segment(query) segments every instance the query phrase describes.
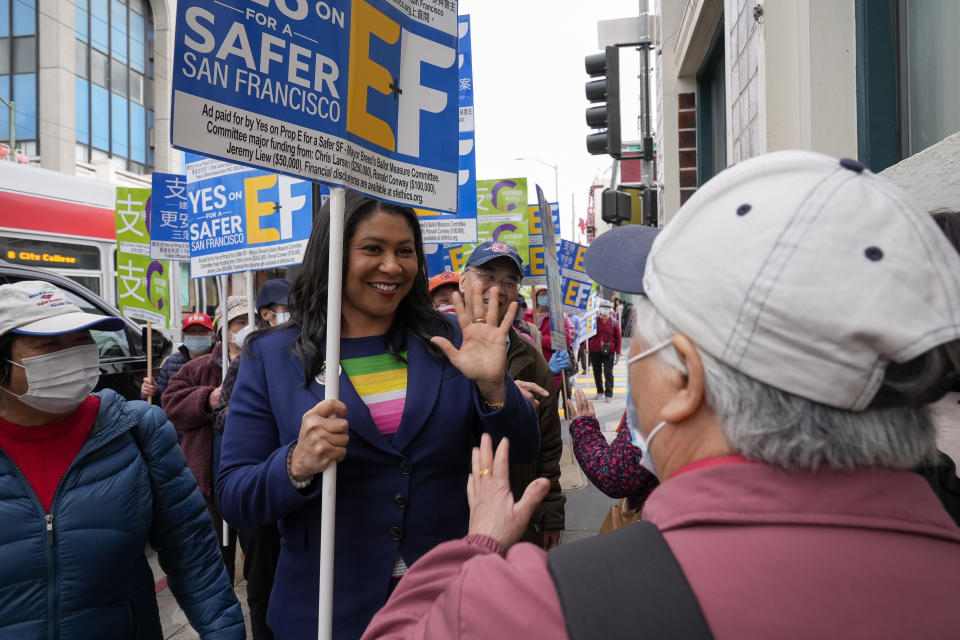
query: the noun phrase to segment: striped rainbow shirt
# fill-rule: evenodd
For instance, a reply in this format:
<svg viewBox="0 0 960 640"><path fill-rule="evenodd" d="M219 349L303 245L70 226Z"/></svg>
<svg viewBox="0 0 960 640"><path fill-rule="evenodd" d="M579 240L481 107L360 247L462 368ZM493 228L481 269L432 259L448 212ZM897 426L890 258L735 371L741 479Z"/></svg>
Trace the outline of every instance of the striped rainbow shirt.
<svg viewBox="0 0 960 640"><path fill-rule="evenodd" d="M405 402L407 383L407 368L405 362L399 361L389 353L347 358L341 361L343 368L360 397L368 407L373 421L383 435L392 439L399 427ZM402 356L405 361L408 352L403 351Z"/></svg>

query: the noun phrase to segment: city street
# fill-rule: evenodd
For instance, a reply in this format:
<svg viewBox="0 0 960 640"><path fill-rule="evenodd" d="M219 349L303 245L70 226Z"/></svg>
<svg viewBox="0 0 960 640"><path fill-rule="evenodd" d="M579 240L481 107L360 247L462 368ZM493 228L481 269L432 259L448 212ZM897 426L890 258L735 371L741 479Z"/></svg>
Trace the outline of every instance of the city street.
<svg viewBox="0 0 960 640"><path fill-rule="evenodd" d="M567 421L562 421L564 447L561 458L561 483L566 499L566 527L561 537L561 545L596 535L610 506L617 501L605 496L588 481L576 463L571 445ZM626 381L625 356L614 367L615 385L614 396L611 402L593 399L596 391L591 370L586 374L580 374L574 379L575 385L584 391L592 401L601 426L608 441L613 439L624 409L626 394ZM199 637L189 624L166 585L166 581L156 561L156 554L148 550L148 554L157 582L157 592L164 637L170 640L191 640ZM235 590L243 608L249 636L249 614L246 601L246 583L242 576L242 563L238 547ZM623 350L627 352L629 341L625 339Z"/></svg>

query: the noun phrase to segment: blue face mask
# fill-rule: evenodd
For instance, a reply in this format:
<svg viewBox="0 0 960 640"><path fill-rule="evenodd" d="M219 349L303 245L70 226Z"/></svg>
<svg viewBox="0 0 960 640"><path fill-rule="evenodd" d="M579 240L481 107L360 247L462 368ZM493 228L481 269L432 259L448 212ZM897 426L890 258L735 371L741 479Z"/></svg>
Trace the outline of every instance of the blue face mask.
<svg viewBox="0 0 960 640"><path fill-rule="evenodd" d="M542 307L547 307L549 304L549 298L546 294L542 296L538 296L537 299L537 304Z"/></svg>
<svg viewBox="0 0 960 640"><path fill-rule="evenodd" d="M655 476L659 478L652 456L649 450L649 446L656 434L667 425L667 421L662 421L655 426L648 437L644 438L640 429L635 406L632 396L632 387L630 379L630 365L635 362L660 350L671 344L671 340L667 340L627 360L627 398L626 402L627 424L630 430L631 442L642 452L641 465Z"/></svg>
<svg viewBox="0 0 960 640"><path fill-rule="evenodd" d="M212 346L212 337L204 335L185 335L183 341L188 351L194 354L204 354L210 351Z"/></svg>

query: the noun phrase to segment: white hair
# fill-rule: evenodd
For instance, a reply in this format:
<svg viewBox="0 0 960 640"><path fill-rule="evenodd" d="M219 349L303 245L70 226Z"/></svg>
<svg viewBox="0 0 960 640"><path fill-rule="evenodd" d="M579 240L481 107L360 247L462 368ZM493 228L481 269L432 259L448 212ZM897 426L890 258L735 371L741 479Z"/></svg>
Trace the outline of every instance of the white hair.
<svg viewBox="0 0 960 640"><path fill-rule="evenodd" d="M935 430L925 405L871 407L861 412L849 411L825 405L770 386L743 374L718 360L698 347L704 368L706 401L716 412L720 427L732 448L740 454L781 468L814 470L821 466L842 470L863 467L909 469L921 463L933 461L936 456ZM681 333L667 321L646 297L639 297L635 304L635 335L641 336L652 346ZM686 371L674 348L659 350L655 356L663 365Z"/></svg>

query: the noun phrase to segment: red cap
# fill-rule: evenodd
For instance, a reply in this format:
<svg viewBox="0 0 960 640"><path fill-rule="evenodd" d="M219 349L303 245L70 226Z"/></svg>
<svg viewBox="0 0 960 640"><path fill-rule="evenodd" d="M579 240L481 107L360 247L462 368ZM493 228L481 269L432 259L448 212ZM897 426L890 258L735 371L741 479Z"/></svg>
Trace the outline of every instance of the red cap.
<svg viewBox="0 0 960 640"><path fill-rule="evenodd" d="M183 318L181 330L185 330L188 326L198 324L208 329L213 329L213 324L211 319L206 313L193 313Z"/></svg>
<svg viewBox="0 0 960 640"><path fill-rule="evenodd" d="M431 293L438 288L447 285L458 285L460 280L460 274L452 271L445 271L429 279L429 292Z"/></svg>

